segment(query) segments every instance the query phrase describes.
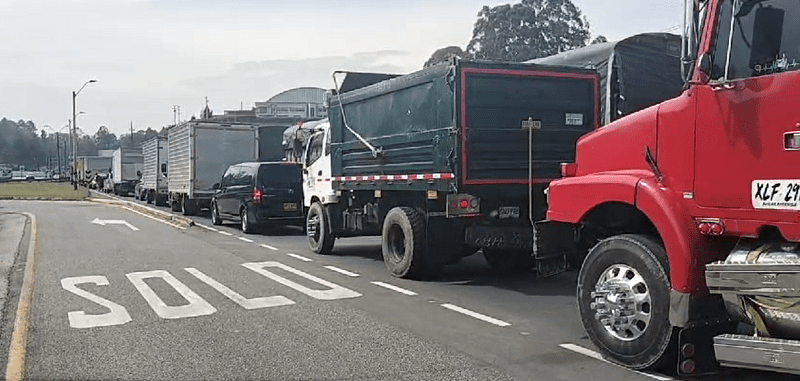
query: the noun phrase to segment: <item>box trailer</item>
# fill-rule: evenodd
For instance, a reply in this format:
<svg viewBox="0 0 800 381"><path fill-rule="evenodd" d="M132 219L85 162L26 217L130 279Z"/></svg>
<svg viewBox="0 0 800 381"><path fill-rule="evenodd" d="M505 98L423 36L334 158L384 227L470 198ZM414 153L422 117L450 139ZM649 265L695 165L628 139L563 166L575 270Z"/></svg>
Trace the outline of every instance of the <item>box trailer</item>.
<svg viewBox="0 0 800 381"><path fill-rule="evenodd" d="M237 163L257 161L259 144L258 133L258 125L239 123L222 123L206 121L188 121L168 128L167 155L168 200L173 211L181 211L186 215L194 215L202 208L207 208L214 192L213 185L219 182L222 175L229 166Z"/></svg>
<svg viewBox="0 0 800 381"><path fill-rule="evenodd" d="M167 141L166 137L158 135L146 141L142 145L143 164L142 175L139 186L140 199L145 200L149 203L154 203L158 206L165 206L168 198L167 177Z"/></svg>

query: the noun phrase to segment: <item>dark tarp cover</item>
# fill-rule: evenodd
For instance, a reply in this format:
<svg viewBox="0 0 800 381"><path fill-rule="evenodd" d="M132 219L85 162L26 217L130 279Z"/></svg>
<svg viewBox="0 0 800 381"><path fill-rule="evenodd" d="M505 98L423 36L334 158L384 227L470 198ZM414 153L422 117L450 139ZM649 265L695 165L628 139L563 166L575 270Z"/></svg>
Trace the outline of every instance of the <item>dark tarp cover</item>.
<svg viewBox="0 0 800 381"><path fill-rule="evenodd" d="M304 149L309 138L320 124L329 122L326 118L318 121L312 121L293 125L287 128L283 133L283 138L282 143L287 161L294 162L301 162Z"/></svg>
<svg viewBox="0 0 800 381"><path fill-rule="evenodd" d="M343 93L367 86L389 79L400 76L395 74L375 73L351 72L346 72L346 76L341 85L339 91Z"/></svg>
<svg viewBox="0 0 800 381"><path fill-rule="evenodd" d="M619 41L600 43L527 62L548 65L561 65L595 69L600 76L601 94L601 124L605 125L621 117L678 96L683 90L683 82L680 62L681 36L665 33L646 33L632 36Z"/></svg>

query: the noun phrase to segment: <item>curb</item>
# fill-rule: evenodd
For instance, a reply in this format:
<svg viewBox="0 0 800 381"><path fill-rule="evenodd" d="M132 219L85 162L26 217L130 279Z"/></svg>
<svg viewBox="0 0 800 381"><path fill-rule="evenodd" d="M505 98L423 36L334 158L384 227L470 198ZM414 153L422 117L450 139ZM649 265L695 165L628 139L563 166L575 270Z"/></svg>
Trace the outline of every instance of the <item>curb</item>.
<svg viewBox="0 0 800 381"><path fill-rule="evenodd" d="M127 209L153 217L157 218L167 223L175 225L176 227L184 229L195 225L194 221L188 218L179 216L133 202L114 198L109 196L95 191L91 191L92 198L87 201L121 207Z"/></svg>
<svg viewBox="0 0 800 381"><path fill-rule="evenodd" d="M18 303L9 350L5 376L5 380L23 380L24 376L26 359L26 348L28 336L28 332L29 320L33 298L36 265L35 262L37 255L38 248L37 244L38 240L38 224L35 215L23 212L31 226L30 239L27 249L26 262L23 281Z"/></svg>

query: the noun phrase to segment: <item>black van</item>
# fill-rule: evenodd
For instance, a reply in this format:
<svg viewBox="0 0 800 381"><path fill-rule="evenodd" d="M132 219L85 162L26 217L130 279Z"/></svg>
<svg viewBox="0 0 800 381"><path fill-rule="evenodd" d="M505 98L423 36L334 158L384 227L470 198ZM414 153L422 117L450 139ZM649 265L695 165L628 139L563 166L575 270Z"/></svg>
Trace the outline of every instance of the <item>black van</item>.
<svg viewBox="0 0 800 381"><path fill-rule="evenodd" d="M253 233L259 225L267 224L304 226L305 221L302 212L302 181L301 166L295 163L281 162L253 162L233 165L226 170L220 183L214 185L215 192L212 197L210 206L212 224L219 225L225 220L235 220L240 221L243 233Z"/></svg>

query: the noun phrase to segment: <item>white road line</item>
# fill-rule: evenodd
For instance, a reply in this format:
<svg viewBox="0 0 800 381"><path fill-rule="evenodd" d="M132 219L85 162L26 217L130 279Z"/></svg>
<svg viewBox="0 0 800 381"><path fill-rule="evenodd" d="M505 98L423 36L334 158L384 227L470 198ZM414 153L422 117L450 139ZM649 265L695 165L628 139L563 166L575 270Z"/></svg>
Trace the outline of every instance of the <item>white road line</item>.
<svg viewBox="0 0 800 381"><path fill-rule="evenodd" d="M312 262L313 260L302 256L297 254L291 253L287 253L288 256L298 259L302 261L308 262Z"/></svg>
<svg viewBox="0 0 800 381"><path fill-rule="evenodd" d="M186 228L155 217L146 214L138 211L126 206L122 206L122 209L124 209L143 216L153 220L156 221L160 222L182 230L185 230Z"/></svg>
<svg viewBox="0 0 800 381"><path fill-rule="evenodd" d="M416 292L410 291L393 285L381 282L371 282L372 284L388 289L404 294L410 296L414 296L418 295Z"/></svg>
<svg viewBox="0 0 800 381"><path fill-rule="evenodd" d="M199 224L195 223L195 225L210 231L216 232L220 231L218 229L201 224Z"/></svg>
<svg viewBox="0 0 800 381"><path fill-rule="evenodd" d="M280 250L279 249L273 246L268 245L264 244L259 245L270 250L276 251Z"/></svg>
<svg viewBox="0 0 800 381"><path fill-rule="evenodd" d="M250 239L242 237L237 237L239 240L250 243L253 243L254 241Z"/></svg>
<svg viewBox="0 0 800 381"><path fill-rule="evenodd" d="M606 363L614 365L638 374L642 375L661 381L672 381L677 380L674 378L660 375L644 372L634 370L623 367L617 364L612 363L604 359L600 353L591 350L574 344L568 343L558 345L562 348L587 356Z"/></svg>
<svg viewBox="0 0 800 381"><path fill-rule="evenodd" d="M442 304L441 306L450 310L472 317L495 325L502 327L510 326L511 324L507 322L500 320L472 311L465 309L461 307L450 304Z"/></svg>
<svg viewBox="0 0 800 381"><path fill-rule="evenodd" d="M334 266L324 266L324 268L331 270L350 277L358 277L361 275L342 269L338 268Z"/></svg>
<svg viewBox="0 0 800 381"><path fill-rule="evenodd" d="M233 234L223 231L218 231L218 233L228 236L233 236Z"/></svg>

